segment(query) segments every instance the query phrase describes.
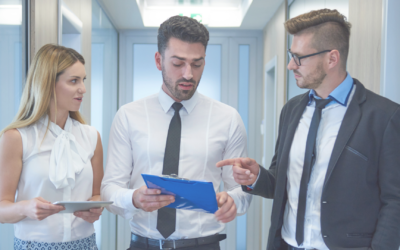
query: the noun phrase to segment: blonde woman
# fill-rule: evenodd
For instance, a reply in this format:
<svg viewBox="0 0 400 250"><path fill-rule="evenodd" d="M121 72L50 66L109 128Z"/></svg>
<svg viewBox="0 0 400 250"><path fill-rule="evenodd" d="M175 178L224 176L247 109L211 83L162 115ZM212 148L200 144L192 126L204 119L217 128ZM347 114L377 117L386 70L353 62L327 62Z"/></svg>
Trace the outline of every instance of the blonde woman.
<svg viewBox="0 0 400 250"><path fill-rule="evenodd" d="M65 209L61 206L51 204L56 201L73 201L100 200L100 187L103 174L103 156L100 136L94 127L86 125L79 111L83 97L86 91L84 83L86 76L83 57L72 49L49 44L42 47L38 52L32 62L18 113L13 122L0 133L0 223L13 223L15 230L14 249L97 249L95 239L93 223L98 220L103 210L99 209L71 213L58 213Z"/></svg>

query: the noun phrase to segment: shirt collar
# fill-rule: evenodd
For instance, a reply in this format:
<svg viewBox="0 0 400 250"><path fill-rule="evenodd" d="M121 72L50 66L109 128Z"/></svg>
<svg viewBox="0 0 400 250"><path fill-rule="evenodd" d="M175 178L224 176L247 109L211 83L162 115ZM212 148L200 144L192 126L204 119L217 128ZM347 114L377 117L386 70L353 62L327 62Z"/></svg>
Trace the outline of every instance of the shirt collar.
<svg viewBox="0 0 400 250"><path fill-rule="evenodd" d="M163 89L161 88L159 92L158 98L161 105L165 113L167 113L175 102L169 95L165 93ZM181 101L181 103L187 112L190 114L192 110L193 110L197 103L199 98L199 93L198 95L197 89L194 94L189 100L185 100Z"/></svg>
<svg viewBox="0 0 400 250"><path fill-rule="evenodd" d="M343 82L332 91L328 97L328 98L333 100L326 106L329 106L333 104L338 103L341 105L346 107L347 105L350 94L353 87L353 80L349 73L347 73L347 75ZM309 100L308 104L309 106L312 102L314 97L317 99L321 99L322 98L318 97L313 89L311 89L309 93Z"/></svg>

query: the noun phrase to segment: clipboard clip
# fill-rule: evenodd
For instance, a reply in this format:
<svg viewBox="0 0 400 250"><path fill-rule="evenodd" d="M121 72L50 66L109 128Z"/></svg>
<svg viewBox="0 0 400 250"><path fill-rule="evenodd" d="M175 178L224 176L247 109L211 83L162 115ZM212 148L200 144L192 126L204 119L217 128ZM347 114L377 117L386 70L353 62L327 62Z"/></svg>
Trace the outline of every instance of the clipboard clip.
<svg viewBox="0 0 400 250"><path fill-rule="evenodd" d="M176 174L172 174L170 175L162 175L161 177L174 179L183 180L188 180L189 182L189 179L176 176L178 175Z"/></svg>

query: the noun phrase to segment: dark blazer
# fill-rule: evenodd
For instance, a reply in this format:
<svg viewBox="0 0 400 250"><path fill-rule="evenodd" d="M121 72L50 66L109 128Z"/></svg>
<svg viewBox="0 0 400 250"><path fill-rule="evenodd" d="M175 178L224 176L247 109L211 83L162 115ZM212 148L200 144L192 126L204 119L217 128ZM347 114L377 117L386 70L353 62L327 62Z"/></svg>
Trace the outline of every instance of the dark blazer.
<svg viewBox="0 0 400 250"><path fill-rule="evenodd" d="M398 250L400 243L400 106L393 102L366 89L358 80L354 79L356 90L341 124L332 153L324 183L321 201L321 231L325 242L330 250ZM279 132L274 155L269 171L261 167L260 177L253 190L249 191L243 186L244 191L253 194L274 199L267 250L287 250L287 245L281 237L281 230L287 197L286 185L289 154L295 132L308 101L308 92L292 99L284 106L280 117Z"/></svg>

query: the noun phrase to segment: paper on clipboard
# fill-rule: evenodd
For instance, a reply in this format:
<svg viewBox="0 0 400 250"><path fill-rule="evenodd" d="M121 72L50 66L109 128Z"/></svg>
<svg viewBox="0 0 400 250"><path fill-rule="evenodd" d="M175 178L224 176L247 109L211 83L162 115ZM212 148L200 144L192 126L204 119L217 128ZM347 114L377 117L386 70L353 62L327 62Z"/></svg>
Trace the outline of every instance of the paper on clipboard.
<svg viewBox="0 0 400 250"><path fill-rule="evenodd" d="M216 199L216 194L212 182L196 181L170 177L142 174L142 176L146 184L149 189L161 189L161 194L174 195L175 197L175 202L170 204L166 207L189 210L208 213L215 213L218 209L218 205Z"/></svg>

